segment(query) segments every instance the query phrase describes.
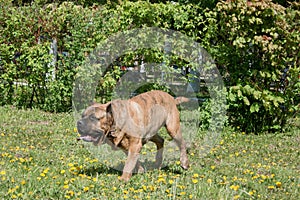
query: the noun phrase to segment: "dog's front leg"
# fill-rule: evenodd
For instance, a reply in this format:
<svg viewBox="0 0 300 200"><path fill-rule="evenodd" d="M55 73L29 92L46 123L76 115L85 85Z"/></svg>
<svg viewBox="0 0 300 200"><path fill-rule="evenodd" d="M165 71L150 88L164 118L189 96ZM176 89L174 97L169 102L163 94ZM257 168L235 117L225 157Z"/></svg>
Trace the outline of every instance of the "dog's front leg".
<svg viewBox="0 0 300 200"><path fill-rule="evenodd" d="M140 152L142 147L142 143L141 139L136 138L132 141L130 141L130 145L128 151L128 156L124 166L123 173L121 177L121 180L125 181L125 182L129 181L129 180L132 175L132 173L138 161Z"/></svg>

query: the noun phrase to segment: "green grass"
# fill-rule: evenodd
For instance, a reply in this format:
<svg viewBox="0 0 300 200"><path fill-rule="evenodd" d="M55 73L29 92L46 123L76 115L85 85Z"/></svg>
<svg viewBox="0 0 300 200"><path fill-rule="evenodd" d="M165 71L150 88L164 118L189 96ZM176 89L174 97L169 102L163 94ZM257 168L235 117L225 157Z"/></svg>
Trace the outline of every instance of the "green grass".
<svg viewBox="0 0 300 200"><path fill-rule="evenodd" d="M222 135L216 146L205 157L200 158L198 153L201 147L201 139L195 140L189 151L189 156L191 163L191 168L187 171L182 171L178 162L171 163L166 169L148 171L147 173L134 175L128 184L119 181L120 172L109 168L85 147L82 142L76 142L77 134L72 114L50 114L35 110L18 110L12 107L0 107L0 199L296 199L300 197L300 162L299 149L300 139L299 126L285 133L261 135L247 134L227 129Z"/></svg>

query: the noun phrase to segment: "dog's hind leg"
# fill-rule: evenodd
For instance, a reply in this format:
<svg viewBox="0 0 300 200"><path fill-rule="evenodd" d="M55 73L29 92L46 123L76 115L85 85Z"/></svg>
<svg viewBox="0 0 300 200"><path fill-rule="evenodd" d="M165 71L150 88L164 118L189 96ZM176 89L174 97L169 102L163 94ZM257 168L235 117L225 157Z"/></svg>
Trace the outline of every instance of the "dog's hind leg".
<svg viewBox="0 0 300 200"><path fill-rule="evenodd" d="M181 167L184 169L188 169L189 167L189 163L187 155L186 146L186 144L182 136L181 129L180 131L179 113L173 113L177 115L174 116L174 114L171 119L172 120L167 120L166 127L167 130L170 136L172 137L179 148L180 150L180 157Z"/></svg>
<svg viewBox="0 0 300 200"><path fill-rule="evenodd" d="M162 137L157 134L155 135L149 140L155 143L157 147L156 159L155 164L155 168L161 168L163 158L163 154L164 140Z"/></svg>
<svg viewBox="0 0 300 200"><path fill-rule="evenodd" d="M186 170L189 168L189 163L186 151L186 144L182 136L181 131L178 131L178 133L173 138L175 141L180 150L180 159L181 167Z"/></svg>

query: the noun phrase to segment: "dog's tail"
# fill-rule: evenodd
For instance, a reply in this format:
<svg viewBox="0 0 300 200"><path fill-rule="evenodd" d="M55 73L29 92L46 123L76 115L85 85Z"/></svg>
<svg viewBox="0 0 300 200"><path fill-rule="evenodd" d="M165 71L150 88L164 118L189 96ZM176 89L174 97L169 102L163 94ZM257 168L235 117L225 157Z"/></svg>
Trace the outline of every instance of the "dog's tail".
<svg viewBox="0 0 300 200"><path fill-rule="evenodd" d="M182 103L188 102L191 100L189 98L183 97L178 97L176 98L175 99L176 105L178 105Z"/></svg>

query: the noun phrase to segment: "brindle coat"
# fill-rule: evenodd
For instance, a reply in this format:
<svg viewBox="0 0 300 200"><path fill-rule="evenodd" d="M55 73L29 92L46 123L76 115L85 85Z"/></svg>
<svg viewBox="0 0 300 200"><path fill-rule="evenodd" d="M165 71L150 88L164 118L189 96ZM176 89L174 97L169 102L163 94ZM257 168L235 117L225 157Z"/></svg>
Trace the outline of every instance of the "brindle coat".
<svg viewBox="0 0 300 200"><path fill-rule="evenodd" d="M188 169L189 165L186 150L186 145L180 130L180 123L179 112L176 105L189 100L187 98L181 97L175 99L167 93L160 91L151 91L139 95L127 100L115 100L106 104L100 104L96 103L86 109L81 118L77 123L78 130L81 136L80 139L89 142L93 142L94 145L100 145L103 143L107 143L114 149L120 148L128 155L127 160L126 160L121 179L125 181L129 180L132 174L133 169L137 166L139 171L143 171L143 169L138 161L139 154L143 145L149 141L155 142L157 149L155 166L159 168L161 166L162 162L164 139L156 133L163 126L165 126L170 136L174 139L180 150L180 160L182 168Z"/></svg>

